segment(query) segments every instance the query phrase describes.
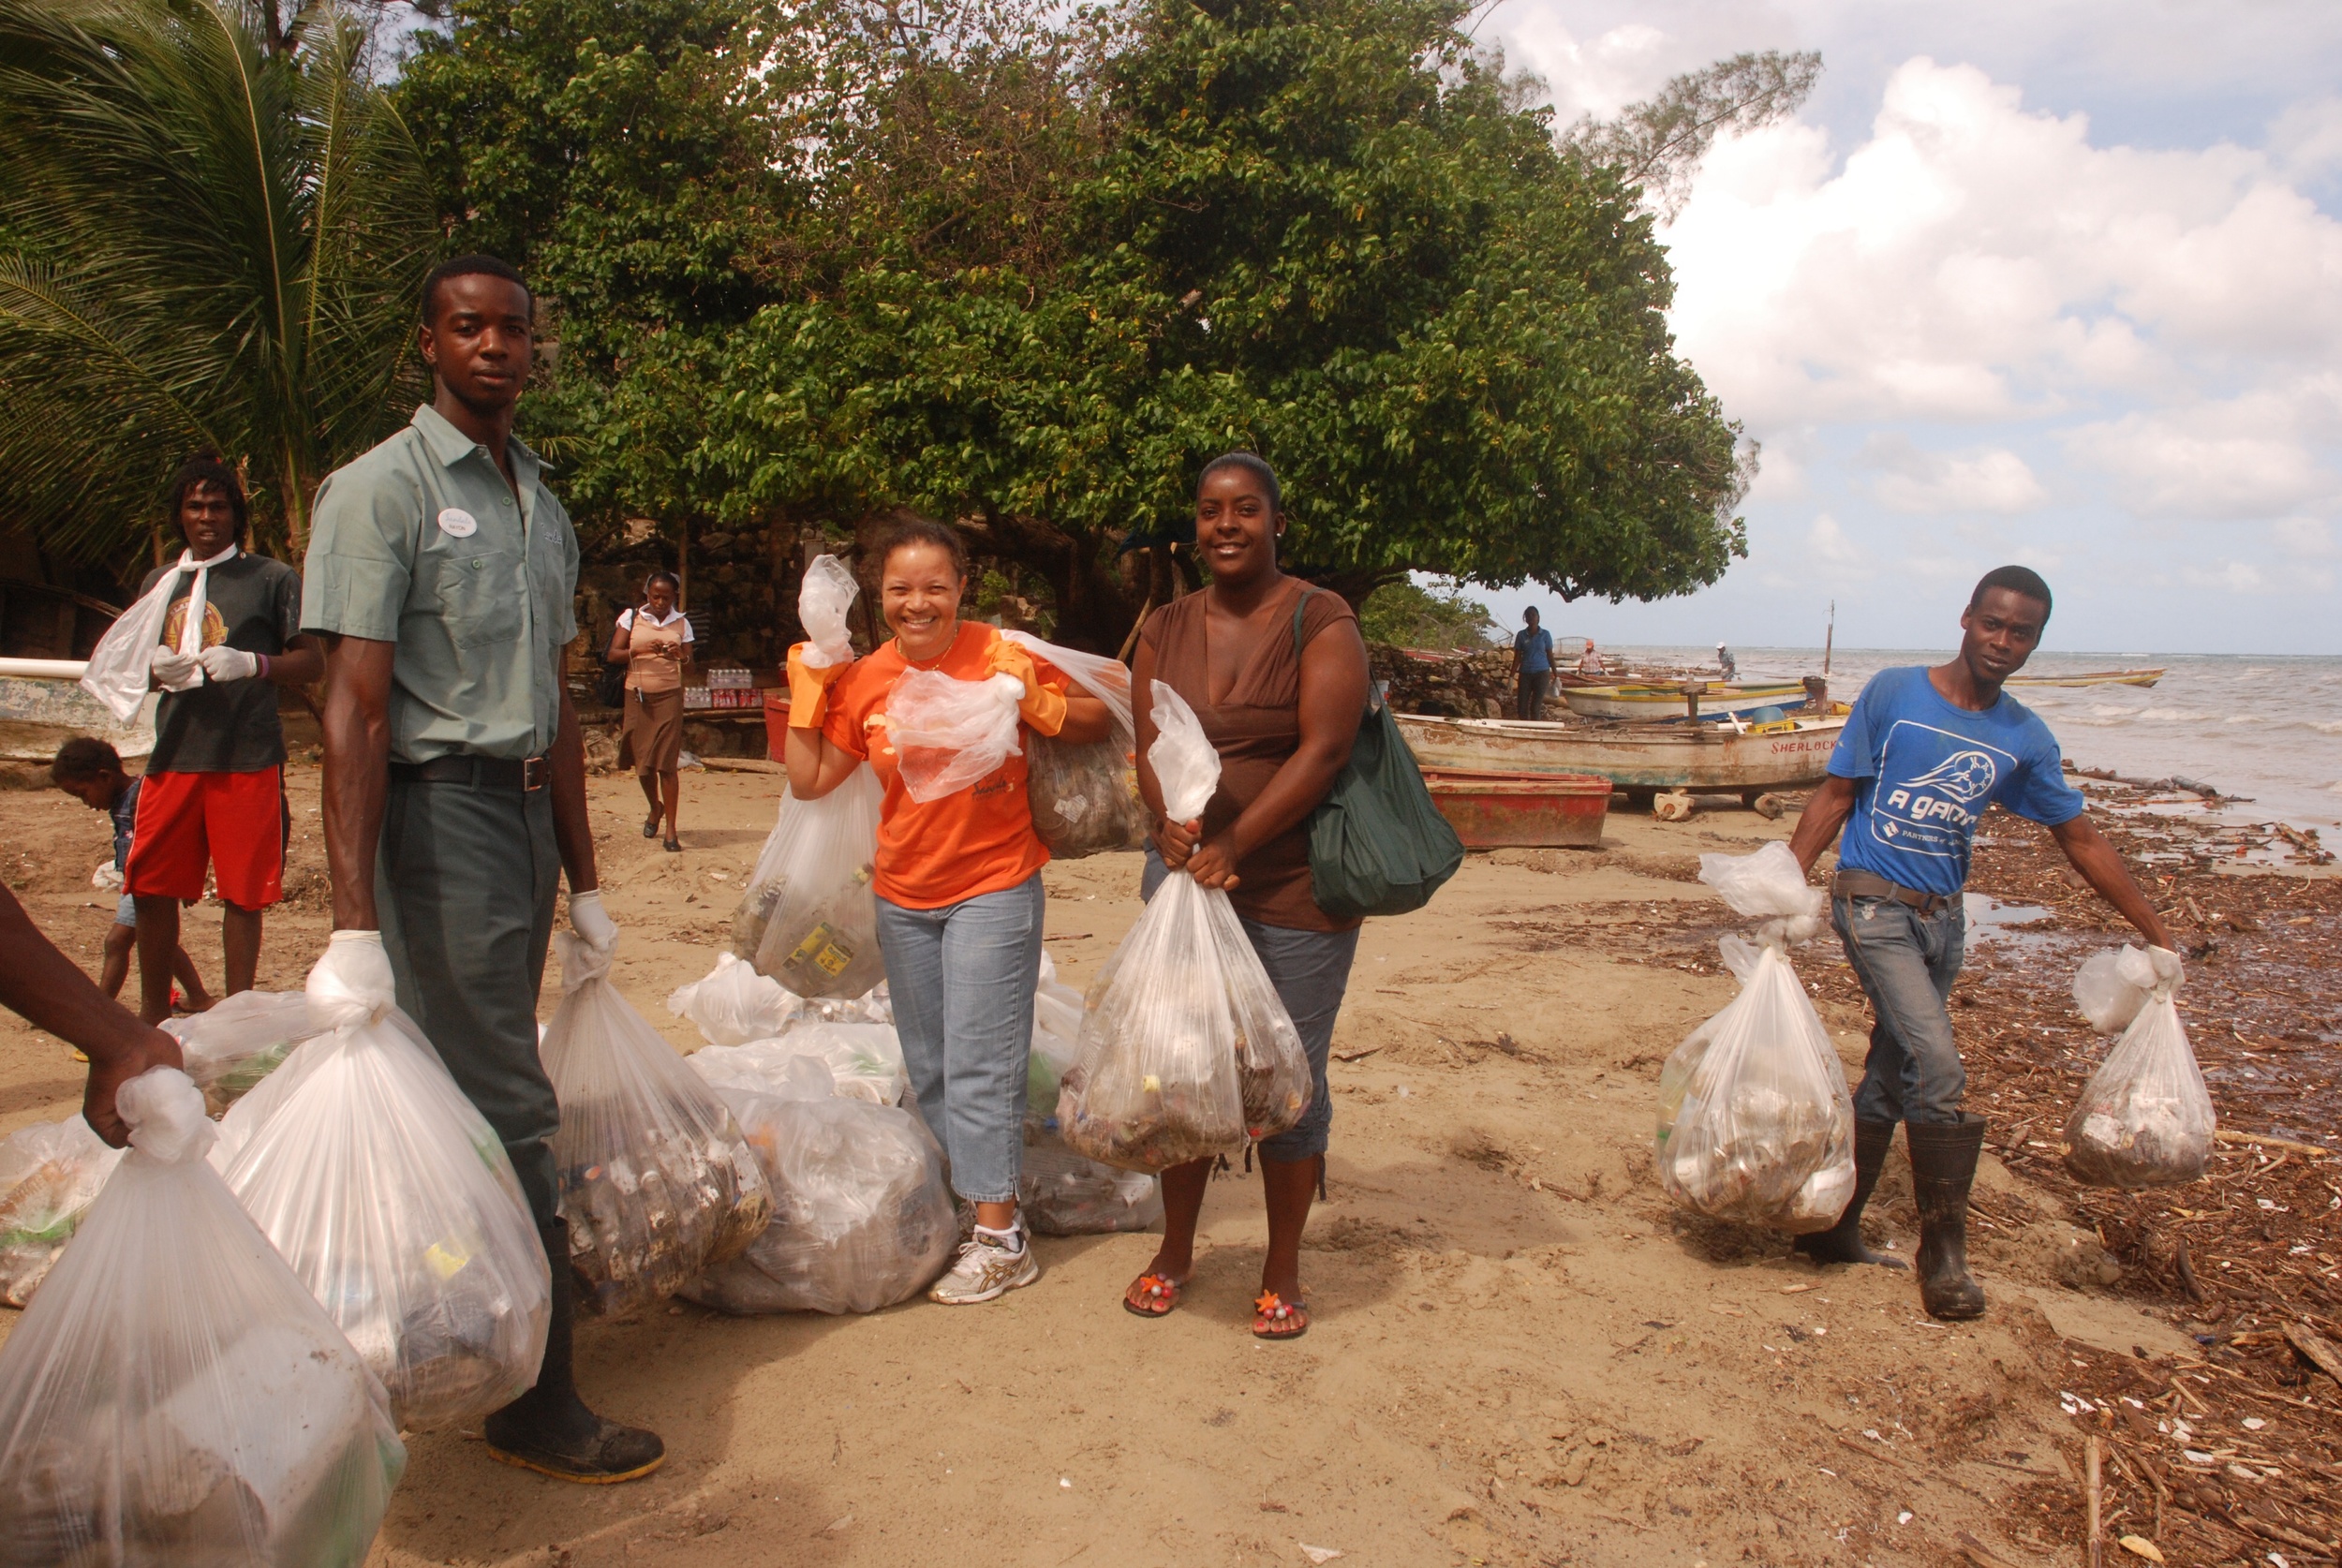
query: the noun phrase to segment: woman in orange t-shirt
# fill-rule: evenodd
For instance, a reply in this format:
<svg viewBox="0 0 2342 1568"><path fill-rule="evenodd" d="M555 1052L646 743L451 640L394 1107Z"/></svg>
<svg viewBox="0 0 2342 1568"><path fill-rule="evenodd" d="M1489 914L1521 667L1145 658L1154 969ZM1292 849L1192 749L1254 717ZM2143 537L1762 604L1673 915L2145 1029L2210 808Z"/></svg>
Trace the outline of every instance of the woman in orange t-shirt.
<svg viewBox="0 0 2342 1568"><path fill-rule="evenodd" d="M885 714L897 681L910 670L932 670L972 684L1004 673L1020 682L1019 728L1078 743L1104 738L1110 723L1104 703L1068 688L1066 677L986 625L957 618L969 571L963 545L949 526L915 519L895 526L881 543L881 607L894 638L852 664L808 667L801 643L789 655L792 700L786 755L792 792L809 801L833 791L867 760L884 787L874 878L880 939L906 1066L926 1123L944 1145L955 1190L975 1208L973 1233L930 1297L949 1305L985 1302L1040 1278L1017 1209L1027 1075L1045 904L1040 870L1049 857L1032 826L1021 750L973 784L929 801L913 800L901 777Z"/></svg>

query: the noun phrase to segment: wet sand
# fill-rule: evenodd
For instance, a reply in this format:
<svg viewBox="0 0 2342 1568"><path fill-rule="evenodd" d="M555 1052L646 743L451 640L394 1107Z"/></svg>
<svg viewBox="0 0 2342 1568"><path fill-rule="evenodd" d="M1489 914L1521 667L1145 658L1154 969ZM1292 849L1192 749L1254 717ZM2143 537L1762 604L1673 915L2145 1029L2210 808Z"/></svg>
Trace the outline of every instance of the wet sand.
<svg viewBox="0 0 2342 1568"><path fill-rule="evenodd" d="M1993 1310L1974 1325L1926 1322L1907 1274L1806 1267L1779 1237L1678 1215L1656 1188L1649 1153L1659 1062L1732 992L1712 946L1729 916L1692 875L1697 851L1742 852L1794 825L1720 809L1678 825L1615 814L1603 849L1477 854L1427 911L1369 925L1337 1040L1329 1199L1313 1216L1304 1260L1315 1325L1298 1343L1258 1345L1247 1331L1264 1234L1256 1188L1238 1169L1213 1184L1199 1269L1181 1310L1160 1323L1121 1312L1118 1295L1153 1251L1147 1235L1041 1240L1042 1283L982 1309L905 1305L867 1318L728 1319L682 1303L581 1332L580 1378L597 1406L661 1429L672 1458L642 1485L571 1488L497 1466L460 1433L422 1436L370 1562L541 1564L1298 1564L1314 1546L1356 1564L1930 1563L1958 1561L1962 1531L2008 1562L2076 1560L2083 1442L2143 1378L2171 1402L2227 1400L2196 1420L2228 1447L2298 1427L2331 1467L2342 1398L2330 1379L2292 1386L2263 1342L2206 1347L2205 1311L2093 1215L2143 1200L2079 1194L2028 1138L1985 1159L1976 1253ZM663 998L708 969L774 807L771 776L687 774L683 856L640 838L641 796L625 777L592 782L623 989L680 1050L699 1043ZM93 969L113 901L87 880L109 849L104 819L56 793L0 795L9 878L44 925ZM1137 859L1114 855L1048 869L1050 949L1070 982L1086 984L1137 912ZM295 987L329 927L312 767L292 770L296 834L288 907L272 915L262 986ZM0 1132L74 1110L79 1078L59 1043L0 1018ZM1968 984L2013 1010L1968 1031L1978 1094L2015 1093L1993 1054L1993 1028L2079 1028L2050 998L2071 971L2057 961L2026 991L1980 962ZM1797 957L1851 1072L1869 1024L1828 940ZM2162 1537L2172 1562L2239 1561L2254 1537L2172 1500ZM2298 1464L2279 1482L2208 1482L2204 1508L2302 1518L2308 1503L2262 1504L2272 1488L2333 1487ZM1917 1241L1898 1154L1880 1206L1901 1251ZM2259 1161L2244 1149L2219 1203L2255 1214ZM2255 1378L2275 1403L2248 1440L2228 1387ZM2148 1438L2119 1428L2139 1458L2185 1468L2148 1410ZM216 911L189 916L189 951L216 972ZM2285 1174L2332 1182L2335 1163L2303 1154Z"/></svg>

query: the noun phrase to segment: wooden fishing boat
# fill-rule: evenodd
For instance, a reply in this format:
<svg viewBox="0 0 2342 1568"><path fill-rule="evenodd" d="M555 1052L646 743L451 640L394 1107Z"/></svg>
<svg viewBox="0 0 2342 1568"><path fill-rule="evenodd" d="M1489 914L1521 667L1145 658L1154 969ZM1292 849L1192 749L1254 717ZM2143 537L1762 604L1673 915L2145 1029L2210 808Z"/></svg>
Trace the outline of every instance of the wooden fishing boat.
<svg viewBox="0 0 2342 1568"><path fill-rule="evenodd" d="M1697 683L1671 682L1620 683L1564 687L1558 692L1572 713L1581 717L1633 721L1658 721L1687 717L1686 684L1700 684L1698 703L1700 714L1744 713L1766 707L1790 708L1805 702L1805 690L1799 681L1710 681Z"/></svg>
<svg viewBox="0 0 2342 1568"><path fill-rule="evenodd" d="M2104 686L2126 686L2151 688L2167 672L2163 667L2067 674L2013 675L2003 684L2009 687L2077 688Z"/></svg>
<svg viewBox="0 0 2342 1568"><path fill-rule="evenodd" d="M1592 847L1599 844L1613 784L1600 775L1455 773L1426 771L1426 783L1436 806L1467 848L1534 847Z"/></svg>
<svg viewBox="0 0 2342 1568"><path fill-rule="evenodd" d="M1635 796L1664 789L1741 794L1745 800L1771 790L1810 787L1825 777L1829 759L1846 720L1843 715L1793 715L1778 724L1739 729L1727 722L1632 725L1535 722L1396 714L1396 720L1426 773L1517 776L1600 775Z"/></svg>

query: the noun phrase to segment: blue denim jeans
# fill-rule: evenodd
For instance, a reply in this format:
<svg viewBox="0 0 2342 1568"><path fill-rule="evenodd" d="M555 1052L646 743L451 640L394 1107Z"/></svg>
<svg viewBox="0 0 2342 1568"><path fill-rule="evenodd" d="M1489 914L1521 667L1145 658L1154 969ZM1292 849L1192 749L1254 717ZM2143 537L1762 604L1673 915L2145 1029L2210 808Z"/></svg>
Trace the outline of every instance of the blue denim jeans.
<svg viewBox="0 0 2342 1568"><path fill-rule="evenodd" d="M1332 1112L1327 1078L1330 1040L1355 956L1360 931L1328 932L1273 926L1240 918L1239 922L1300 1036L1310 1063L1312 1082L1312 1102L1297 1124L1283 1132L1261 1141L1257 1146L1262 1158L1283 1163L1315 1159L1327 1150ZM1168 873L1150 843L1146 852L1141 894L1149 900Z"/></svg>
<svg viewBox="0 0 2342 1568"><path fill-rule="evenodd" d="M877 898L878 930L908 1075L925 1121L944 1147L954 1191L970 1202L1015 1202L1018 1188L1035 991L1042 951L1045 895L1039 872L1020 885L933 910L910 909Z"/></svg>
<svg viewBox="0 0 2342 1568"><path fill-rule="evenodd" d="M1965 911L1956 897L1932 916L1891 898L1839 896L1832 899L1832 919L1852 966L1873 1005L1875 1020L1863 1079L1853 1098L1855 1114L1862 1119L1942 1126L1958 1123L1965 1082L1947 1003L1964 960Z"/></svg>

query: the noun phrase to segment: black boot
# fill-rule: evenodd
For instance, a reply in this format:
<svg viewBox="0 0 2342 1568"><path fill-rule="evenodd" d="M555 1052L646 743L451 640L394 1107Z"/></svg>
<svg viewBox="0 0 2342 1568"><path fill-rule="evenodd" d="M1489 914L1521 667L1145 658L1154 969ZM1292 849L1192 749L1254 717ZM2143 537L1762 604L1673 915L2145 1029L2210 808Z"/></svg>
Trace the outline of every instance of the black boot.
<svg viewBox="0 0 2342 1568"><path fill-rule="evenodd" d="M663 1442L655 1433L605 1421L588 1410L576 1393L572 1373L574 1292L567 1221L557 1220L541 1232L552 1269L551 1310L544 1355L536 1386L485 1420L484 1434L489 1453L498 1460L556 1478L586 1484L612 1484L647 1475L664 1460Z"/></svg>
<svg viewBox="0 0 2342 1568"><path fill-rule="evenodd" d="M1924 1306L1932 1317L1948 1320L1973 1319L1985 1311L1984 1293L1968 1270L1965 1253L1965 1222L1969 1195L1987 1126L1985 1118L1963 1112L1959 1123L1948 1125L1905 1124L1914 1178L1915 1196L1923 1228L1917 1262Z"/></svg>
<svg viewBox="0 0 2342 1568"><path fill-rule="evenodd" d="M1831 1230L1798 1236L1792 1247L1818 1264L1869 1264L1899 1268L1908 1266L1901 1258L1869 1250L1861 1240L1860 1220L1865 1206L1878 1180L1893 1137L1895 1122L1856 1118L1854 1146L1855 1188L1848 1205Z"/></svg>

